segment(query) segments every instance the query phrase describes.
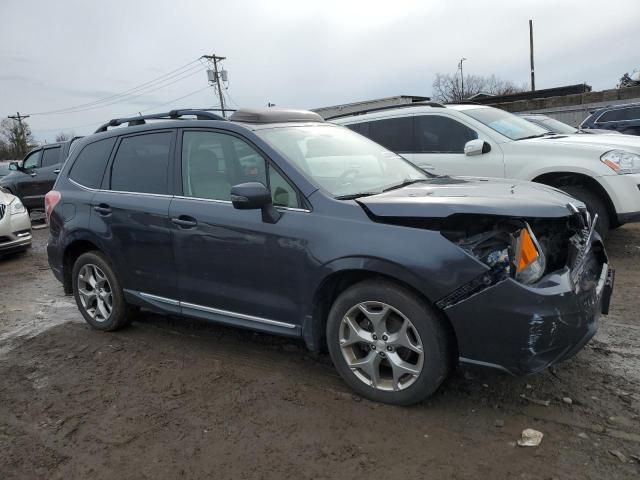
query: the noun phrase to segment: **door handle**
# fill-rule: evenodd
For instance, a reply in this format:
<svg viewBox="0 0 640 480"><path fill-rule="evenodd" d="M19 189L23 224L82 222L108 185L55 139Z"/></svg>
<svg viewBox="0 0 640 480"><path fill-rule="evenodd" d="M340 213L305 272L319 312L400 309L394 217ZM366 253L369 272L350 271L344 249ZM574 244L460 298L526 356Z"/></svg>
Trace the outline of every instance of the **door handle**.
<svg viewBox="0 0 640 480"><path fill-rule="evenodd" d="M100 205L95 205L93 208L96 212L103 216L107 216L111 214L112 210L110 206L105 204L98 204Z"/></svg>
<svg viewBox="0 0 640 480"><path fill-rule="evenodd" d="M37 172L31 172L30 175L31 177L35 177L37 174Z"/></svg>
<svg viewBox="0 0 640 480"><path fill-rule="evenodd" d="M182 216L172 218L171 221L175 224L184 229L189 229L193 228L197 226L197 220L192 217L184 215L180 215Z"/></svg>
<svg viewBox="0 0 640 480"><path fill-rule="evenodd" d="M59 174L61 170L60 169L56 169L52 172L55 174Z"/></svg>

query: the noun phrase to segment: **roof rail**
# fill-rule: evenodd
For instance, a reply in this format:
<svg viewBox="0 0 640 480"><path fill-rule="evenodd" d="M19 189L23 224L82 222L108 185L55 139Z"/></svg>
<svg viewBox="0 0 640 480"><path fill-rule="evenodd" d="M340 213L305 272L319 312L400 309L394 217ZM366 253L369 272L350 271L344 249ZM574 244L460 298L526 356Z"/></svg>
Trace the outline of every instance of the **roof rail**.
<svg viewBox="0 0 640 480"><path fill-rule="evenodd" d="M454 101L450 101L445 103L444 105L485 105L481 103L476 101L468 100L456 100Z"/></svg>
<svg viewBox="0 0 640 480"><path fill-rule="evenodd" d="M106 132L109 127L114 127L119 126L125 123L129 126L133 126L146 124L146 120L155 119L162 119L166 120L175 119L179 119L184 116L195 116L199 120L217 120L226 121L226 118L212 112L217 111L223 111L222 109L176 109L168 112L114 119L113 119L99 127L94 133ZM236 111L232 109L224 109L225 111Z"/></svg>
<svg viewBox="0 0 640 480"><path fill-rule="evenodd" d="M338 118L350 116L361 115L366 114L372 112L382 111L392 109L404 108L413 107L420 107L427 106L439 108L443 108L445 107L442 103L427 101L429 102L417 102L406 104L394 105L390 105L378 107L371 108L363 110L335 115L330 116L325 118L325 120L332 120Z"/></svg>

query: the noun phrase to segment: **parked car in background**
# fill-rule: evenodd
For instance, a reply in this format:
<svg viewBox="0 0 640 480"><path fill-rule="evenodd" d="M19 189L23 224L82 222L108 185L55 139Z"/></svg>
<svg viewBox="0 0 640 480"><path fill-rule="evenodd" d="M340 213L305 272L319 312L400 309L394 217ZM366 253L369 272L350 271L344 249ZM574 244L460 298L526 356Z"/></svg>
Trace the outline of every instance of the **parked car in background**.
<svg viewBox="0 0 640 480"><path fill-rule="evenodd" d="M0 162L0 178L1 178L11 173L10 166L10 162Z"/></svg>
<svg viewBox="0 0 640 480"><path fill-rule="evenodd" d="M71 140L43 145L31 151L22 161L10 163L11 173L0 179L0 186L6 189L19 198L28 210L44 208L44 197L49 190L51 190L64 161L67 157L74 142L81 137L76 137Z"/></svg>
<svg viewBox="0 0 640 480"><path fill-rule="evenodd" d="M620 105L610 106L598 109L585 119L580 126L581 130L596 129L602 129L616 131L625 134L636 135L640 135L640 102Z"/></svg>
<svg viewBox="0 0 640 480"><path fill-rule="evenodd" d="M499 109L474 104L444 105L433 103L414 104L334 117L332 121L346 126L403 156L426 171L440 175L469 175L518 179L537 182L558 188L585 203L593 216L598 215L598 230L603 237L608 230L628 222L640 221L640 139L625 135L556 135L522 118Z"/></svg>
<svg viewBox="0 0 640 480"><path fill-rule="evenodd" d="M303 339L311 350L328 349L336 369L352 388L369 399L396 404L416 403L433 393L458 362L487 366L517 374L537 372L576 353L596 333L598 315L607 312L613 278L603 246L584 205L556 189L527 182L480 178L443 178L431 176L385 148L345 128L327 123L314 112L268 109L238 110L227 120L205 110L179 111L112 121L78 143L45 200L50 232L47 250L50 266L89 324L98 330L115 330L129 323L138 307Z"/></svg>
<svg viewBox="0 0 640 480"><path fill-rule="evenodd" d="M519 116L543 128L552 133L563 134L617 134L620 133L612 130L596 129L590 129L584 130L573 127L570 125L543 114L516 114Z"/></svg>
<svg viewBox="0 0 640 480"><path fill-rule="evenodd" d="M0 186L0 256L25 250L31 246L32 238L30 219L26 209L19 199Z"/></svg>

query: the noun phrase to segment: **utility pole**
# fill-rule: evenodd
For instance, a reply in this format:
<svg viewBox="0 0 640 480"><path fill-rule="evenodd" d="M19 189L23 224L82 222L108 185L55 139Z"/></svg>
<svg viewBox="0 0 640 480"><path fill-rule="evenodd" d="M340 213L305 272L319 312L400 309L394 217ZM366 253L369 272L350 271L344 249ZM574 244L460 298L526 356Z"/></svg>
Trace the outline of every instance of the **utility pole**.
<svg viewBox="0 0 640 480"><path fill-rule="evenodd" d="M535 82L534 59L534 54L533 31L533 24L531 19L529 20L530 42L530 58L531 80L531 91L535 91Z"/></svg>
<svg viewBox="0 0 640 480"><path fill-rule="evenodd" d="M213 71L214 75L212 80L210 77L210 81L215 82L217 87L221 110L222 110L222 114L226 119L226 112L222 90L221 83L221 76L218 70L218 62L226 59L226 57L217 56L214 54L210 55L204 55L201 57L213 63Z"/></svg>
<svg viewBox="0 0 640 480"><path fill-rule="evenodd" d="M464 83L463 66L463 62L468 59L464 58L461 58L458 65L461 75L461 100L464 100Z"/></svg>
<svg viewBox="0 0 640 480"><path fill-rule="evenodd" d="M20 129L19 145L22 151L21 151L19 156L24 157L26 154L28 147L26 141L26 137L22 120L30 117L29 115L21 116L19 112L14 116L8 116L9 119L16 120L18 121Z"/></svg>

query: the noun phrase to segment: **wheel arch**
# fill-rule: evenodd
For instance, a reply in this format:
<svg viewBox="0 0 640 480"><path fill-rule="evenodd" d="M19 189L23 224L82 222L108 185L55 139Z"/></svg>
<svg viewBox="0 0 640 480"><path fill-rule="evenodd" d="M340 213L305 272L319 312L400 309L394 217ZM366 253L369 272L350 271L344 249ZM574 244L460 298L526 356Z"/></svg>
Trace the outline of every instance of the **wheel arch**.
<svg viewBox="0 0 640 480"><path fill-rule="evenodd" d="M72 275L73 265L78 257L83 254L90 251L101 251L93 241L86 239L76 239L71 242L65 247L63 255L63 285L65 293L69 294L73 293L72 280Z"/></svg>
<svg viewBox="0 0 640 480"><path fill-rule="evenodd" d="M451 362L457 362L458 354L458 345L457 336L451 322L445 312L435 306L434 302L423 293L416 283L407 278L377 269L358 268L350 267L331 272L319 283L314 293L311 312L305 320L303 327L303 337L309 349L313 351L326 351L326 324L329 311L335 300L341 293L350 287L365 280L376 279L388 281L408 290L428 304L441 321L450 342Z"/></svg>
<svg viewBox="0 0 640 480"><path fill-rule="evenodd" d="M583 173L567 171L561 171L557 172L549 172L539 175L531 180L534 182L543 184L558 188L565 186L581 186L596 194L604 203L607 209L612 227L614 227L617 216L614 204L606 190L596 179Z"/></svg>

